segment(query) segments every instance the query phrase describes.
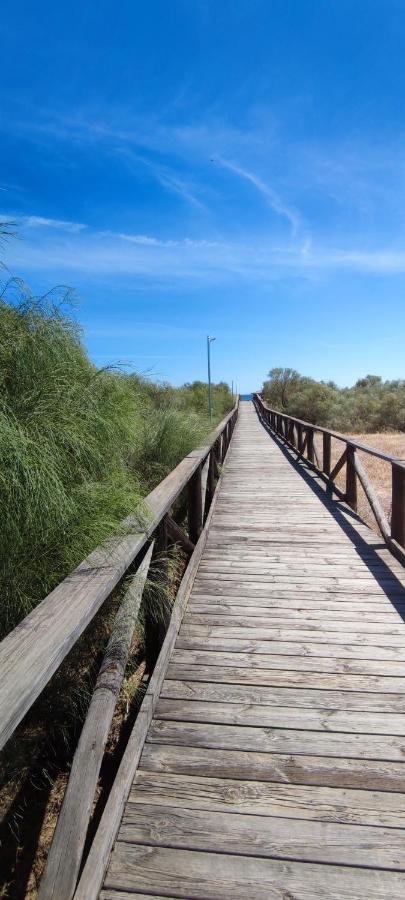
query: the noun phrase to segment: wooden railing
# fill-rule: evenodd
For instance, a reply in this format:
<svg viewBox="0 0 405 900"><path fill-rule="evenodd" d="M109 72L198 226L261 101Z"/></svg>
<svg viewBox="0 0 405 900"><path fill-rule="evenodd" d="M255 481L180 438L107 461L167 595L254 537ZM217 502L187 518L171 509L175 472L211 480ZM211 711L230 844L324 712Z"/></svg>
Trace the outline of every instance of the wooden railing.
<svg viewBox="0 0 405 900"><path fill-rule="evenodd" d="M333 491L353 509L357 512L357 484L360 483L382 535L391 550L404 562L405 534L405 461L395 457L333 430L312 424L271 408L257 392L253 397L254 404L262 421L286 443L290 448L296 452L299 460L304 460L319 473ZM386 461L391 467L391 521L390 524L374 488L360 459L357 450ZM332 438L344 444L343 452L332 469ZM345 466L345 490L341 490L335 483L335 479ZM321 459L315 442L315 436L318 432L322 437L322 450Z"/></svg>
<svg viewBox="0 0 405 900"><path fill-rule="evenodd" d="M118 611L73 762L69 781L39 893L41 899L70 900L76 889L89 822L106 742L123 678L150 564L154 553L159 566L170 543L178 543L190 558L178 592L166 633L153 629L154 647L149 647L149 657L155 665L142 706L121 765L117 801L113 786L107 817L107 837L95 865L96 873L85 887L86 899L96 893L104 858L119 822L120 805L130 783L159 691L169 653L174 641L199 559L222 462L225 458L238 413L238 400L233 409L211 434L205 445L191 452L148 496L138 513L126 520L118 535L98 548L46 597L0 645L0 749L6 742L101 606L130 570L131 576ZM172 507L187 490L188 533L171 517Z"/></svg>

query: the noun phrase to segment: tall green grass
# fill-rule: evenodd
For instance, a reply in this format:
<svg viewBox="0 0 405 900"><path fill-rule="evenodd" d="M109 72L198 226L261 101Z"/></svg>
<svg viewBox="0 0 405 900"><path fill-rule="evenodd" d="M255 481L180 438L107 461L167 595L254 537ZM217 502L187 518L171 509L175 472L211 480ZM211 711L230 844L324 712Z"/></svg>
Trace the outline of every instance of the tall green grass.
<svg viewBox="0 0 405 900"><path fill-rule="evenodd" d="M93 367L83 347L77 327L53 294L40 301L22 293L19 283L10 283L0 302L0 502L2 514L2 539L0 555L0 637L6 633L104 538L113 532L125 515L134 510L142 497L204 437L209 429L207 414L201 410L202 389L199 383L178 389L153 384L137 376ZM218 418L232 405L229 391L223 384L214 393Z"/></svg>

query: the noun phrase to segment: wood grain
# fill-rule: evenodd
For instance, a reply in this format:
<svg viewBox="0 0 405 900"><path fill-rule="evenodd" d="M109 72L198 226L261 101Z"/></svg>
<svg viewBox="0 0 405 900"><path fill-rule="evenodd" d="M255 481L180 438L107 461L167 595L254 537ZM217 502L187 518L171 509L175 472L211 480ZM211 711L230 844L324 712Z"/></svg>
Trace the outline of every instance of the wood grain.
<svg viewBox="0 0 405 900"><path fill-rule="evenodd" d="M404 568L350 508L328 495L315 470L302 470L262 428L251 405L244 403L227 456L205 546L160 693L124 813L100 897L127 900L137 895L197 898L304 900L402 897L405 892L405 592Z"/></svg>

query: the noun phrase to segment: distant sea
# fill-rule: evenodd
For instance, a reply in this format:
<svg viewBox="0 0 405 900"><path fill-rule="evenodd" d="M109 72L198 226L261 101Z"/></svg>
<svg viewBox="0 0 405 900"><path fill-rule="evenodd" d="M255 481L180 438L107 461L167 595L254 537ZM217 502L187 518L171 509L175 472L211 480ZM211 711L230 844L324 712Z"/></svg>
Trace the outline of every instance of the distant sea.
<svg viewBox="0 0 405 900"><path fill-rule="evenodd" d="M241 394L240 397L241 400L250 401L252 400L252 394L250 393L246 394Z"/></svg>

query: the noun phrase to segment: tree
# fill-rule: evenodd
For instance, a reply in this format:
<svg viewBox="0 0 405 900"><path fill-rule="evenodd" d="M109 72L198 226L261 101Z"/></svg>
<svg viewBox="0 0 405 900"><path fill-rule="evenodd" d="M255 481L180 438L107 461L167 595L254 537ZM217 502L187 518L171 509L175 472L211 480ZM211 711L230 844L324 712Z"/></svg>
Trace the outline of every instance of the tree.
<svg viewBox="0 0 405 900"><path fill-rule="evenodd" d="M268 374L269 381L265 382L263 388L263 392L266 398L273 402L282 409L287 409L289 404L289 400L292 390L296 388L301 378L300 374L295 369L289 368L276 367L270 370Z"/></svg>

